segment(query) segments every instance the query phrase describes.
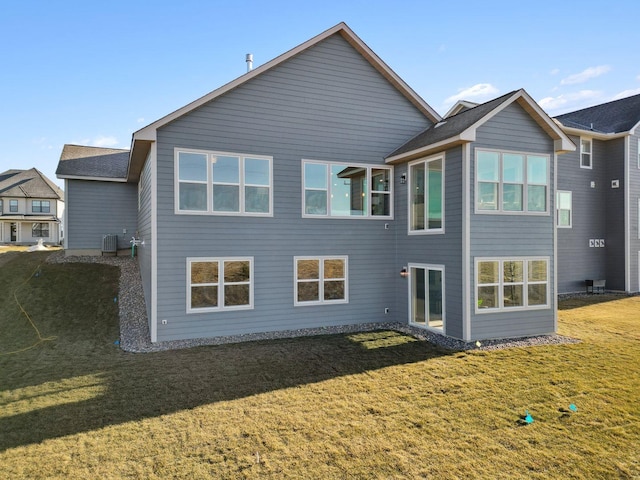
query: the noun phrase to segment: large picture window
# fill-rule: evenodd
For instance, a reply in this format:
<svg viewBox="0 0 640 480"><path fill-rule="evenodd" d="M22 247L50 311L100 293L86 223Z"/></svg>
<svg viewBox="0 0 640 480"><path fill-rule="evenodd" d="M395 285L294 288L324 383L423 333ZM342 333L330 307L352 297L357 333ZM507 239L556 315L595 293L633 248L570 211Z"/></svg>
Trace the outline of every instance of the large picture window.
<svg viewBox="0 0 640 480"><path fill-rule="evenodd" d="M320 256L322 257L298 257L294 258L295 268L295 305L303 305L333 303L346 303L348 299L347 266L347 257Z"/></svg>
<svg viewBox="0 0 640 480"><path fill-rule="evenodd" d="M193 313L222 310L253 309L253 260L250 256L246 258L233 257L229 258L187 258L187 313Z"/></svg>
<svg viewBox="0 0 640 480"><path fill-rule="evenodd" d="M48 238L49 236L49 224L47 223L33 223L32 226L32 237L35 238Z"/></svg>
<svg viewBox="0 0 640 480"><path fill-rule="evenodd" d="M476 211L480 213L502 213L509 214L526 213L535 214L548 212L549 157L544 155L508 152L491 151L477 149L476 154Z"/></svg>
<svg viewBox="0 0 640 480"><path fill-rule="evenodd" d="M515 309L540 308L549 306L549 271L547 258L525 257L524 258L476 259L476 312Z"/></svg>
<svg viewBox="0 0 640 480"><path fill-rule="evenodd" d="M177 150L176 155L176 211L182 213L193 213L227 215L272 216L272 158L268 157L210 152Z"/></svg>
<svg viewBox="0 0 640 480"><path fill-rule="evenodd" d="M442 233L444 229L444 157L435 157L414 162L409 165L409 218L409 233Z"/></svg>
<svg viewBox="0 0 640 480"><path fill-rule="evenodd" d="M303 165L303 216L309 217L376 218L390 218L392 214L392 167L363 165L310 161L304 160Z"/></svg>

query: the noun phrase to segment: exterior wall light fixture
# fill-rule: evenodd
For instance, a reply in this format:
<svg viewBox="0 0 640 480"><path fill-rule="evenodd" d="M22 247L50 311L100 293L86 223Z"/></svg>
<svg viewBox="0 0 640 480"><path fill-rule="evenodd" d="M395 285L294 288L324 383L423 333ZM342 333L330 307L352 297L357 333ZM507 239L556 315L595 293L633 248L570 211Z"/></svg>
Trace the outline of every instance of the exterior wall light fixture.
<svg viewBox="0 0 640 480"><path fill-rule="evenodd" d="M403 266L400 272L400 276L404 278L406 278L410 275L409 274L408 270L406 266Z"/></svg>

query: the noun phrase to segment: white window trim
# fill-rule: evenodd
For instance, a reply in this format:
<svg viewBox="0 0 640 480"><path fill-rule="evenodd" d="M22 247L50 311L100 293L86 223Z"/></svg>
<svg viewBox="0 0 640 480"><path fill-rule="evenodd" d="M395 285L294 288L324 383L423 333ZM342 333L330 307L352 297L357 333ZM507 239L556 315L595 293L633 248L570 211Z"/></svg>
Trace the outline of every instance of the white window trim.
<svg viewBox="0 0 640 480"><path fill-rule="evenodd" d="M181 148L174 148L174 213L182 215L204 215L227 216L260 217L273 217L273 157L262 155L247 154L234 152L227 152ZM207 156L207 210L184 210L180 209L180 203L179 156L180 152L185 153L203 154ZM239 208L239 212L222 212L213 210L213 190L212 165L216 156L231 156L240 158L240 169ZM245 206L245 192L244 187L253 185L244 183L244 160L247 158L269 160L269 209L267 213L251 212L244 212ZM203 181L190 181L184 183L198 183L203 184Z"/></svg>
<svg viewBox="0 0 640 480"><path fill-rule="evenodd" d="M302 218L327 219L373 220L392 220L394 217L394 179L393 175L394 171L393 166L374 164L365 164L354 162L323 161L308 159L302 159L301 176L301 191L302 195L301 199L302 213ZM368 191L366 215L356 216L332 216L330 199L331 197L331 165L340 165L361 167L367 169L367 178L366 182ZM327 215L307 214L305 211L305 164L312 164L323 165L327 167ZM390 214L386 216L380 215L371 215L372 195L373 192L380 193L371 189L371 169L381 169L389 171L389 210ZM325 189L311 188L309 190L325 191Z"/></svg>
<svg viewBox="0 0 640 480"><path fill-rule="evenodd" d="M445 178L445 162L446 157L445 153L444 153L422 158L409 163L407 169L407 188L407 227L408 235L424 235L445 234L445 187L446 183ZM430 162L438 159L442 159L442 184L441 201L442 211L441 228L435 229L411 230L411 186L412 184L411 167L416 164L423 163L427 164ZM427 187L425 184L425 194L426 196Z"/></svg>
<svg viewBox="0 0 640 480"><path fill-rule="evenodd" d="M9 202L9 213L18 213L20 210L20 202L16 199L10 199ZM13 205L15 202L15 210L12 208L14 208Z"/></svg>
<svg viewBox="0 0 640 480"><path fill-rule="evenodd" d="M443 334L446 330L446 289L445 266L432 264L409 263L407 267L409 272L412 272L412 269L417 268L428 270L441 271L442 289L442 321L443 323L442 328L436 328L413 322L413 310L414 306L412 304L412 280L410 277L408 284L408 312L409 316L408 321L411 326Z"/></svg>
<svg viewBox="0 0 640 480"><path fill-rule="evenodd" d="M551 190L550 179L551 168L550 155L542 153L498 149L482 148L475 148L474 157L474 213L482 215L503 215L532 216L546 216L550 215L550 194ZM478 171L477 152L481 151L498 153L502 159L502 154L510 154L523 155L525 158L523 192L523 211L502 210L502 195L503 189L500 187L504 184L502 176L502 162L500 161L499 167L498 196L497 200L499 207L497 210L486 210L478 208L478 197L479 193L478 184ZM529 211L524 207L528 207L528 191L527 187L531 185L543 185L536 183L529 183L527 180L527 156L542 157L547 158L546 179L546 203L545 211Z"/></svg>
<svg viewBox="0 0 640 480"><path fill-rule="evenodd" d="M580 137L580 149L579 162L580 168L585 169L592 169L593 167L593 142L591 138ZM590 146L590 150L588 154L589 156L589 165L587 166L583 165L582 158L584 152L583 151L583 146L582 142L584 141L588 142Z"/></svg>
<svg viewBox="0 0 640 480"><path fill-rule="evenodd" d="M572 191L560 190L556 190L556 226L559 228L572 228L573 220L573 206ZM569 210L570 213L569 218L569 225L560 225L560 217L559 198L561 193L569 194L571 198L571 206Z"/></svg>
<svg viewBox="0 0 640 480"><path fill-rule="evenodd" d="M636 147L637 147L637 168L640 169L640 138L638 138Z"/></svg>
<svg viewBox="0 0 640 480"><path fill-rule="evenodd" d="M476 257L474 262L475 276L474 284L475 312L477 314L504 313L505 312L538 310L549 309L551 306L551 299L552 293L550 289L551 285L550 270L550 257L540 256L534 256L528 257L516 256L512 257ZM524 305L520 307L504 307L504 298L503 261L523 261L523 301ZM500 306L497 308L478 308L479 271L478 264L482 262L492 262L494 261L499 262L499 283L481 284L484 286L498 286L498 302ZM547 284L547 304L528 306L528 284ZM546 261L547 268L546 277L546 282L528 282L528 261L542 260Z"/></svg>
<svg viewBox="0 0 640 480"><path fill-rule="evenodd" d="M349 303L349 279L348 256L334 255L327 255L323 256L294 256L294 306L307 306L320 305L343 304ZM300 281L298 278L298 260L318 260L320 269L319 274L319 301L298 301L298 295L297 288ZM336 300L324 300L324 284L325 280L344 280L345 284L345 298ZM335 260L344 260L344 279L324 279L324 260Z"/></svg>
<svg viewBox="0 0 640 480"><path fill-rule="evenodd" d="M252 310L254 307L254 286L255 282L254 271L254 257L251 256L247 257L186 257L186 314L193 314L215 312L245 310ZM218 307L194 308L191 307L191 264L200 262L217 262L218 264L218 297ZM230 261L240 261L249 262L250 275L249 286L249 304L237 306L224 306L224 263Z"/></svg>
<svg viewBox="0 0 640 480"><path fill-rule="evenodd" d="M31 238L39 238L46 239L51 238L51 223L49 222L34 222L32 223L31 234ZM40 225L46 225L47 227L47 236L34 236L33 233L33 229L35 224Z"/></svg>

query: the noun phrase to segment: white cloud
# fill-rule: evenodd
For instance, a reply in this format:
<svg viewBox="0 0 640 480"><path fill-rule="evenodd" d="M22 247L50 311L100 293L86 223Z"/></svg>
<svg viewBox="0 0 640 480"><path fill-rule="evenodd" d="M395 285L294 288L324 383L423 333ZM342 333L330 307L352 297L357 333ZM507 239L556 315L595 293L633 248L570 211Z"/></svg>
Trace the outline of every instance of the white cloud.
<svg viewBox="0 0 640 480"><path fill-rule="evenodd" d="M610 71L611 67L607 65L600 65L602 66L590 67L579 73L570 75L560 81L561 85L570 85L574 84L583 83L589 80L589 79L597 77L606 73Z"/></svg>
<svg viewBox="0 0 640 480"><path fill-rule="evenodd" d="M101 147L113 147L117 145L118 145L118 141L115 137L111 136L100 136L91 141L90 145L92 146Z"/></svg>
<svg viewBox="0 0 640 480"><path fill-rule="evenodd" d="M142 117L140 117L135 121L139 124L143 123L146 120Z"/></svg>
<svg viewBox="0 0 640 480"><path fill-rule="evenodd" d="M480 83L468 88L459 90L460 92L445 99L444 104L449 105L461 100L481 100L488 99L492 96L496 95L499 91L496 87L488 83Z"/></svg>
<svg viewBox="0 0 640 480"><path fill-rule="evenodd" d="M550 75L557 75L560 71L560 69L556 68L550 71Z"/></svg>
<svg viewBox="0 0 640 480"><path fill-rule="evenodd" d="M582 90L577 92L562 94L556 97L546 97L538 101L540 106L548 112L561 109L571 110L573 108L581 108L585 102L601 97L601 92L592 90Z"/></svg>
<svg viewBox="0 0 640 480"><path fill-rule="evenodd" d="M90 138L85 138L75 141L70 142L73 144L91 146L107 148L117 148L119 142L116 137L112 136L107 136L101 135L92 139Z"/></svg>
<svg viewBox="0 0 640 480"><path fill-rule="evenodd" d="M640 94L640 88L636 88L634 89L628 89L621 92L612 97L612 100L616 100L639 94Z"/></svg>

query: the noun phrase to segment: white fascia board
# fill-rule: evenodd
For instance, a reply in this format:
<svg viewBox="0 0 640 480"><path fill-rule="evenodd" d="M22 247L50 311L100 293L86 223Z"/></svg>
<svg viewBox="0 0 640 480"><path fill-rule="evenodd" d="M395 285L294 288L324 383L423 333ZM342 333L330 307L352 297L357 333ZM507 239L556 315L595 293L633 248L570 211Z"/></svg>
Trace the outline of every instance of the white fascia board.
<svg viewBox="0 0 640 480"><path fill-rule="evenodd" d="M563 132L568 135L573 135L581 137L586 137L605 141L613 139L620 138L624 137L630 134L634 130L628 132L612 133L606 133L596 132L589 130L580 129L572 127L567 127L563 126L560 122L556 120L556 122L560 123L560 126Z"/></svg>
<svg viewBox="0 0 640 480"><path fill-rule="evenodd" d="M635 135L638 128L640 128L640 122L638 122L629 130L629 134Z"/></svg>
<svg viewBox="0 0 640 480"><path fill-rule="evenodd" d="M66 175L59 175L59 174L55 176L60 179L69 180L85 180L94 181L111 182L115 182L126 183L128 179L124 178L98 177L88 176Z"/></svg>
<svg viewBox="0 0 640 480"><path fill-rule="evenodd" d="M426 146L413 150L385 158L385 164L393 164L414 159L436 152L440 152L457 145L463 143L475 141L475 131L466 130L460 134Z"/></svg>

